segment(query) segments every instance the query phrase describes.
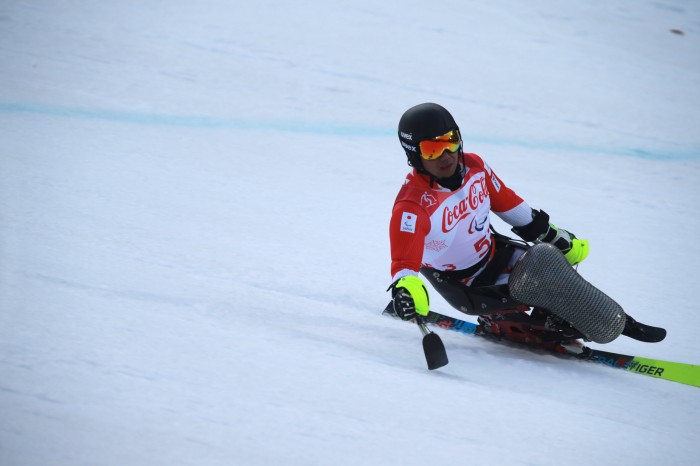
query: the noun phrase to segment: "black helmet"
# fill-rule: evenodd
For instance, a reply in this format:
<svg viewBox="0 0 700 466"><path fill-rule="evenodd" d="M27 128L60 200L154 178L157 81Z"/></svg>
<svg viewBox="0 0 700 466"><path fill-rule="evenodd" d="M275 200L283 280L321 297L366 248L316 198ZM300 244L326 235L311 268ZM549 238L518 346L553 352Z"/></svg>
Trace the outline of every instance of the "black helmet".
<svg viewBox="0 0 700 466"><path fill-rule="evenodd" d="M424 103L415 106L407 110L402 116L399 122L398 131L399 140L407 155L409 165L420 169L422 166L418 144L419 142L427 139L432 139L444 135L450 131L459 129L452 115L443 107L434 103Z"/></svg>

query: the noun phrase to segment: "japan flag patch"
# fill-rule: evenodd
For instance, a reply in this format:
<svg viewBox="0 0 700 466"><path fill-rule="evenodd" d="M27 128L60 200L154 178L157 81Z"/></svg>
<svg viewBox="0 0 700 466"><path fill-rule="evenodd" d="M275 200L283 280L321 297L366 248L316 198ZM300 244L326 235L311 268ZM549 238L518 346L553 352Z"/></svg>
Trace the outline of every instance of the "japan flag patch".
<svg viewBox="0 0 700 466"><path fill-rule="evenodd" d="M415 214L408 212L403 212L401 222L401 232L415 233L416 223L417 217Z"/></svg>

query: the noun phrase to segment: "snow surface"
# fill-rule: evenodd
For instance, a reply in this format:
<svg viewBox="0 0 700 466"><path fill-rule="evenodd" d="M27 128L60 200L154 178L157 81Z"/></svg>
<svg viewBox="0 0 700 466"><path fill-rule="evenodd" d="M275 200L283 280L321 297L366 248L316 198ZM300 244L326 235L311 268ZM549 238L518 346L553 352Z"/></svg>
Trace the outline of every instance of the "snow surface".
<svg viewBox="0 0 700 466"><path fill-rule="evenodd" d="M394 132L402 111L420 102L435 101L449 107L463 129L467 149L478 153L532 205L549 212L554 222L591 241L592 253L578 270L641 321L668 327L669 337L654 346L621 337L603 349L656 358L700 364L696 233L700 230L700 2L688 0L370 1L148 1L20 0L0 4L0 465L410 465L493 464L698 465L700 393L697 388L515 348L442 331L451 363L438 371L427 371L417 328L379 315L388 300L389 268L388 220L394 199L408 168ZM433 309L464 318L432 293Z"/></svg>

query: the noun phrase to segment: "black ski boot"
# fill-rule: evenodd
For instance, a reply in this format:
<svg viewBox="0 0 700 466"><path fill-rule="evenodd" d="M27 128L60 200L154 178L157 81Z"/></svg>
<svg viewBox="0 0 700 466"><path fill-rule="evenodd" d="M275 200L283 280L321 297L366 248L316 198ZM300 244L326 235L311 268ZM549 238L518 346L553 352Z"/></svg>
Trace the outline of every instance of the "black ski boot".
<svg viewBox="0 0 700 466"><path fill-rule="evenodd" d="M545 318L545 328L559 333L561 341L562 340L582 339L588 341L585 336L568 322L556 315L546 310L538 308L535 308L532 313L532 317L541 316Z"/></svg>
<svg viewBox="0 0 700 466"><path fill-rule="evenodd" d="M629 315L627 315L625 326L621 334L639 341L653 343L662 341L666 336L666 329L651 326L638 322Z"/></svg>

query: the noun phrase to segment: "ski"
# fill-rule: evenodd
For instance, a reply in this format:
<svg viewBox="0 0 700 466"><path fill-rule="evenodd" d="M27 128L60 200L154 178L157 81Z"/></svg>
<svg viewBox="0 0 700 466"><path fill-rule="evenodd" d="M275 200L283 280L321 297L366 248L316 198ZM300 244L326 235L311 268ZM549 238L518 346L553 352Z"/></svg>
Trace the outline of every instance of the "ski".
<svg viewBox="0 0 700 466"><path fill-rule="evenodd" d="M700 366L691 364L667 361L604 351L581 345L570 347L562 346L562 352L545 348L533 347L521 343L504 340L516 345L539 349L558 355L600 364L613 368L626 370L633 373L676 382L700 388ZM499 340L497 336L482 331L477 324L441 314L436 312L430 311L427 316L422 317L422 322L431 326L469 335L480 336L485 338ZM382 312L385 315L399 319L391 309L387 308Z"/></svg>

